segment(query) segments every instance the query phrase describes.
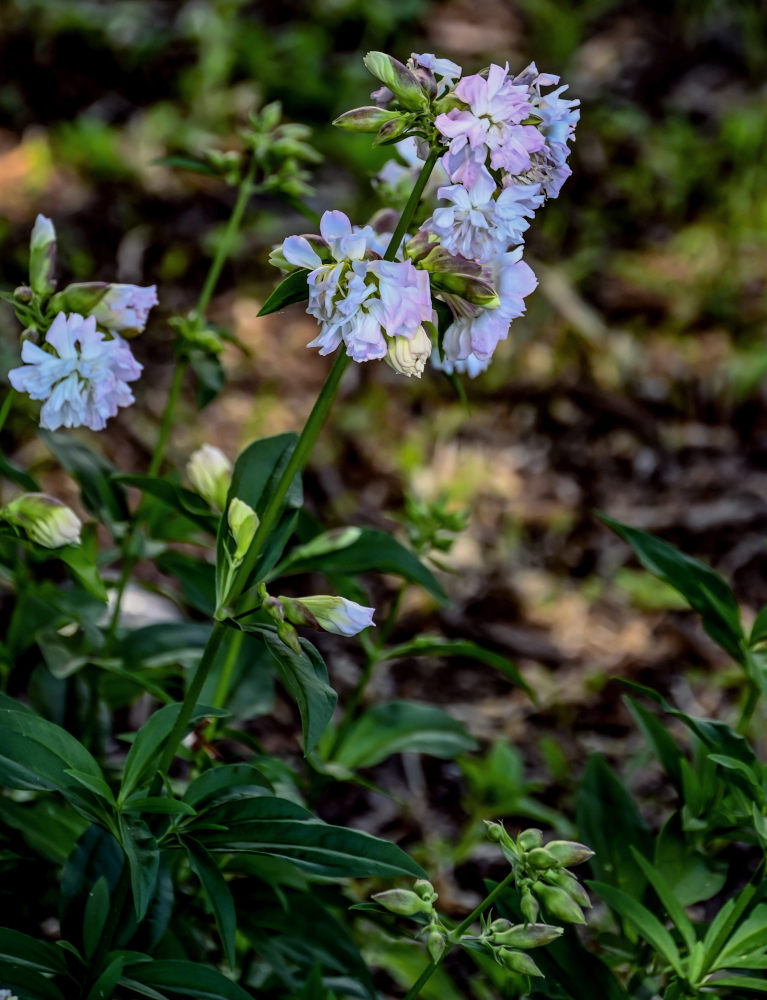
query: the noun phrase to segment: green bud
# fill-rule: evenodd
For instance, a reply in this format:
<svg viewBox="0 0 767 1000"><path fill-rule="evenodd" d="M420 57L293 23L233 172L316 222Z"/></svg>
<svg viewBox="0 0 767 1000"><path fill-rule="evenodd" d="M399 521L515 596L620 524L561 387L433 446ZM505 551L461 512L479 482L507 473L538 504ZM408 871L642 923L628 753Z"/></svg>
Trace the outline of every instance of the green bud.
<svg viewBox="0 0 767 1000"><path fill-rule="evenodd" d="M426 110L428 106L428 99L417 79L406 66L386 53L374 51L367 53L363 60L368 71L392 91L400 104L411 110Z"/></svg>
<svg viewBox="0 0 767 1000"><path fill-rule="evenodd" d="M277 624L277 633L280 640L294 652L298 655L302 652L298 635L294 627L288 623L280 620Z"/></svg>
<svg viewBox="0 0 767 1000"><path fill-rule="evenodd" d="M30 280L29 284L35 293L42 296L49 296L54 288L53 276L56 252L56 234L53 224L50 219L38 213L30 238L30 262L29 266Z"/></svg>
<svg viewBox="0 0 767 1000"><path fill-rule="evenodd" d="M525 851L529 851L537 847L540 847L543 841L543 835L540 830L533 828L529 828L519 834L517 841L520 848Z"/></svg>
<svg viewBox="0 0 767 1000"><path fill-rule="evenodd" d="M537 919L540 907L529 888L523 891L521 901L521 910L526 921L533 924Z"/></svg>
<svg viewBox="0 0 767 1000"><path fill-rule="evenodd" d="M347 636L355 635L364 629L373 625L372 617L374 612L374 608L367 608L345 598L331 595L315 595L302 598L279 597L285 610L285 617L293 623L322 629L332 633Z"/></svg>
<svg viewBox="0 0 767 1000"><path fill-rule="evenodd" d="M413 121L412 116L406 115L401 115L395 120L391 120L384 123L380 128L372 144L376 146L391 144L399 140L413 125Z"/></svg>
<svg viewBox="0 0 767 1000"><path fill-rule="evenodd" d="M53 497L43 493L27 493L21 495L0 510L0 518L24 530L29 538L42 547L53 549L68 545L80 545L81 521L70 507Z"/></svg>
<svg viewBox="0 0 767 1000"><path fill-rule="evenodd" d="M438 898L438 894L436 893L432 884L428 880L422 879L418 879L415 883L413 888L420 898L428 902L433 902Z"/></svg>
<svg viewBox="0 0 767 1000"><path fill-rule="evenodd" d="M235 563L241 561L248 550L258 527L259 519L253 508L239 498L235 497L230 501L227 513L227 521L236 546L234 556Z"/></svg>
<svg viewBox="0 0 767 1000"><path fill-rule="evenodd" d="M446 937L444 933L437 928L433 928L429 933L427 939L427 950L433 962L438 962L445 950L446 944Z"/></svg>
<svg viewBox="0 0 767 1000"><path fill-rule="evenodd" d="M591 907L592 903L585 889L574 875L563 870L547 873L546 877L548 881L561 888L578 904L583 907Z"/></svg>
<svg viewBox="0 0 767 1000"><path fill-rule="evenodd" d="M205 443L191 455L186 466L186 474L194 490L207 501L209 505L222 512L225 506L232 473L232 465L228 458L218 447Z"/></svg>
<svg viewBox="0 0 767 1000"><path fill-rule="evenodd" d="M497 822L484 820L488 839L494 842L499 843L506 839L507 835L503 825Z"/></svg>
<svg viewBox="0 0 767 1000"><path fill-rule="evenodd" d="M525 925L510 926L506 929L493 931L491 937L492 943L496 945L502 945L514 948L528 949L547 945L562 935L563 929L557 926L535 923L529 923Z"/></svg>
<svg viewBox="0 0 767 1000"><path fill-rule="evenodd" d="M563 889L538 882L534 884L533 890L545 909L555 917L567 923L585 924L585 918L581 907Z"/></svg>
<svg viewBox="0 0 767 1000"><path fill-rule="evenodd" d="M29 326L24 329L20 335L20 342L23 343L30 340L33 344L38 344L40 339L40 332L35 326Z"/></svg>
<svg viewBox="0 0 767 1000"><path fill-rule="evenodd" d="M510 970L519 974L530 976L543 976L543 974L533 960L526 953L507 949L502 947L495 952L496 958L500 963Z"/></svg>
<svg viewBox="0 0 767 1000"><path fill-rule="evenodd" d="M548 852L547 848L537 847L528 852L525 860L536 869L542 870L554 867L559 867L559 863L554 855Z"/></svg>
<svg viewBox="0 0 767 1000"><path fill-rule="evenodd" d="M594 851L584 844L568 841L561 840L549 842L546 846L546 850L556 858L558 864L563 867L570 867L585 862L594 856Z"/></svg>
<svg viewBox="0 0 767 1000"><path fill-rule="evenodd" d="M373 895L372 898L380 905L391 912L401 916L412 916L419 913L431 913L433 908L431 903L423 899L416 893L410 890L402 889L391 889Z"/></svg>
<svg viewBox="0 0 767 1000"><path fill-rule="evenodd" d="M334 120L332 124L344 130L360 133L375 133L386 123L402 118L402 113L375 106L364 106L346 112Z"/></svg>
<svg viewBox="0 0 767 1000"><path fill-rule="evenodd" d="M13 296L15 300L23 304L31 303L34 293L31 287L22 285L17 287L13 292Z"/></svg>
<svg viewBox="0 0 767 1000"><path fill-rule="evenodd" d="M491 282L485 278L462 273L430 272L431 280L431 286L434 290L459 296L469 302L487 309L496 309L500 304L500 299Z"/></svg>

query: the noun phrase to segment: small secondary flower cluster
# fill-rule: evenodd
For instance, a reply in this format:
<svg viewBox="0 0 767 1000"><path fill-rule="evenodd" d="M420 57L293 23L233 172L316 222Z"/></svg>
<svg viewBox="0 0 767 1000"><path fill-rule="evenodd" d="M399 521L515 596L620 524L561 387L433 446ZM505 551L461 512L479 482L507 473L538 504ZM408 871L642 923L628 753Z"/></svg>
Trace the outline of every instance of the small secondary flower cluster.
<svg viewBox="0 0 767 1000"><path fill-rule="evenodd" d="M558 77L539 73L534 63L514 77L507 66L493 65L481 73L463 77L461 66L430 54L413 54L406 66L384 53L369 53L364 63L384 85L371 95L377 104L347 112L334 123L350 131L377 132L374 144L396 143L412 165L399 176L386 170L387 183L415 184L419 162L439 154L437 167L445 181L436 191L439 203L417 232L382 253L390 238L388 213L379 213L372 226L354 227L340 211L324 213L320 236L291 236L272 254L272 262L285 270L304 267L308 272L308 312L320 322L320 333L310 344L326 355L342 345L355 362L384 358L400 373L420 376L430 354L436 367L466 370L473 375L488 365L498 343L507 337L510 323L525 312L525 299L538 284L533 271L522 259L524 236L536 211L546 199L556 197L571 170L566 163L579 114L578 101L563 98L566 86L544 92L559 83ZM438 314L440 301L448 307L440 324Z"/></svg>
<svg viewBox="0 0 767 1000"><path fill-rule="evenodd" d="M157 304L156 288L98 282L73 283L54 295L53 273L56 245L55 229L50 219L39 214L30 237L30 284L16 289L11 300L26 328L22 335L21 366L9 371L9 380L13 388L43 402L40 417L41 427L53 430L63 427L87 426L93 430L102 430L119 409L134 403L134 397L129 384L139 378L142 367L135 359L126 338L143 332L151 308Z"/></svg>

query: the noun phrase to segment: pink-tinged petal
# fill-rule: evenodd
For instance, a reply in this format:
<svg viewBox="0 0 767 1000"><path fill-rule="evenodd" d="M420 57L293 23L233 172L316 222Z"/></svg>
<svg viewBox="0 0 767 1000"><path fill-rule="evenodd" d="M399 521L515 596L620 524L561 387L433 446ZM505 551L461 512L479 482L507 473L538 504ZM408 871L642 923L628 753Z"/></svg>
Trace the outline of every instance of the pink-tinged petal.
<svg viewBox="0 0 767 1000"><path fill-rule="evenodd" d="M507 77L508 73L508 63L503 67L492 63L489 69L486 87L488 99L492 100L501 88Z"/></svg>
<svg viewBox="0 0 767 1000"><path fill-rule="evenodd" d="M466 104L470 105L475 113L480 113L486 105L487 99L487 81L477 74L461 78L456 86L455 91L458 98Z"/></svg>
<svg viewBox="0 0 767 1000"><path fill-rule="evenodd" d="M59 312L55 318L46 335L46 342L52 345L61 358L76 358L75 340L79 331L79 325L78 321L82 322L82 316L75 314L68 316L63 312Z"/></svg>
<svg viewBox="0 0 767 1000"><path fill-rule="evenodd" d="M453 109L449 112L438 115L435 120L435 126L442 135L452 139L464 137L477 127L477 119L467 110Z"/></svg>
<svg viewBox="0 0 767 1000"><path fill-rule="evenodd" d="M326 211L321 218L320 227L320 231L323 238L328 242L339 238L351 234L352 230L351 223L348 217L342 212L335 210L333 211Z"/></svg>
<svg viewBox="0 0 767 1000"><path fill-rule="evenodd" d="M298 267L305 268L312 270L320 266L322 262L319 256L303 236L290 236L284 240L282 247L282 251L285 258L290 263Z"/></svg>

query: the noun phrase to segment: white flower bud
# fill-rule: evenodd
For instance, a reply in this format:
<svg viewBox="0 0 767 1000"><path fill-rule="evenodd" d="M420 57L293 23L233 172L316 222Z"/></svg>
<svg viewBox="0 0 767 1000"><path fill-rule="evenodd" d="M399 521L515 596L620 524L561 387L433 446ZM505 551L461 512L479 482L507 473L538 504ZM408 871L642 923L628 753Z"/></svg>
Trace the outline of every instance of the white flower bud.
<svg viewBox="0 0 767 1000"><path fill-rule="evenodd" d="M53 549L68 545L80 545L81 521L70 507L53 497L43 493L27 493L17 498L0 511L0 517L24 530L30 539L43 547Z"/></svg>
<svg viewBox="0 0 767 1000"><path fill-rule="evenodd" d="M54 285L52 277L55 263L56 245L56 235L52 220L38 213L30 238L30 285L35 293L42 295L49 295L53 290Z"/></svg>
<svg viewBox="0 0 767 1000"><path fill-rule="evenodd" d="M363 606L345 598L328 595L318 595L304 598L279 597L288 619L296 624L301 624L320 628L332 633L347 636L351 636L374 624L372 620L375 609Z"/></svg>
<svg viewBox="0 0 767 1000"><path fill-rule="evenodd" d="M218 447L205 443L191 455L186 466L186 474L195 491L213 507L222 511L226 505L226 500L232 473L232 465L228 458Z"/></svg>
<svg viewBox="0 0 767 1000"><path fill-rule="evenodd" d="M235 496L230 503L227 512L227 519L236 547L234 555L235 562L241 561L249 548L258 526L259 520L258 516L253 508Z"/></svg>
<svg viewBox="0 0 767 1000"><path fill-rule="evenodd" d="M421 378L426 362L430 356L432 348L431 341L423 326L419 326L417 332L411 339L401 336L389 338L386 361L395 371L408 377L414 376Z"/></svg>

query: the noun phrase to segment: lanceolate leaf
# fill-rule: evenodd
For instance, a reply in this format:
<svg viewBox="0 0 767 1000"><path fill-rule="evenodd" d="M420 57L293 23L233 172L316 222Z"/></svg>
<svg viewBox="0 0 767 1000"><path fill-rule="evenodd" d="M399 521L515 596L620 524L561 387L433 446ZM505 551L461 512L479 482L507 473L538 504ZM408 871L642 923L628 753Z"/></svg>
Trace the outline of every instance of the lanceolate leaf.
<svg viewBox="0 0 767 1000"><path fill-rule="evenodd" d="M185 838L184 843L192 868L199 879L213 912L222 942L227 961L232 969L235 965L235 938L237 927L237 921L234 903L230 889L215 860L201 844L192 838Z"/></svg>
<svg viewBox="0 0 767 1000"><path fill-rule="evenodd" d="M64 996L60 989L49 979L34 969L0 959L0 981L2 987L10 990L24 1000L64 1000Z"/></svg>
<svg viewBox="0 0 767 1000"><path fill-rule="evenodd" d="M113 480L138 489L155 497L211 535L215 535L218 527L219 517L198 494L164 477L141 475L121 475L113 477Z"/></svg>
<svg viewBox="0 0 767 1000"><path fill-rule="evenodd" d="M257 315L264 316L275 312L292 304L307 300L309 295L309 291L307 281L308 269L299 269L286 277L269 296Z"/></svg>
<svg viewBox="0 0 767 1000"><path fill-rule="evenodd" d="M330 877L395 877L400 876L423 877L422 869L395 845L357 830L324 824L302 807L285 799L269 796L262 796L246 800L226 802L206 812L204 816L186 828L210 850L231 853L242 851L273 855L285 859L314 874ZM205 829L214 823L222 829Z"/></svg>
<svg viewBox="0 0 767 1000"><path fill-rule="evenodd" d="M617 888L597 882L588 882L589 887L603 898L614 911L632 923L643 937L664 957L678 975L683 975L682 964L678 949L671 935L655 916L633 897Z"/></svg>
<svg viewBox="0 0 767 1000"><path fill-rule="evenodd" d="M169 959L141 963L125 967L123 982L129 980L167 991L174 995L190 996L198 1000L252 1000L251 995L215 969L197 962Z"/></svg>

